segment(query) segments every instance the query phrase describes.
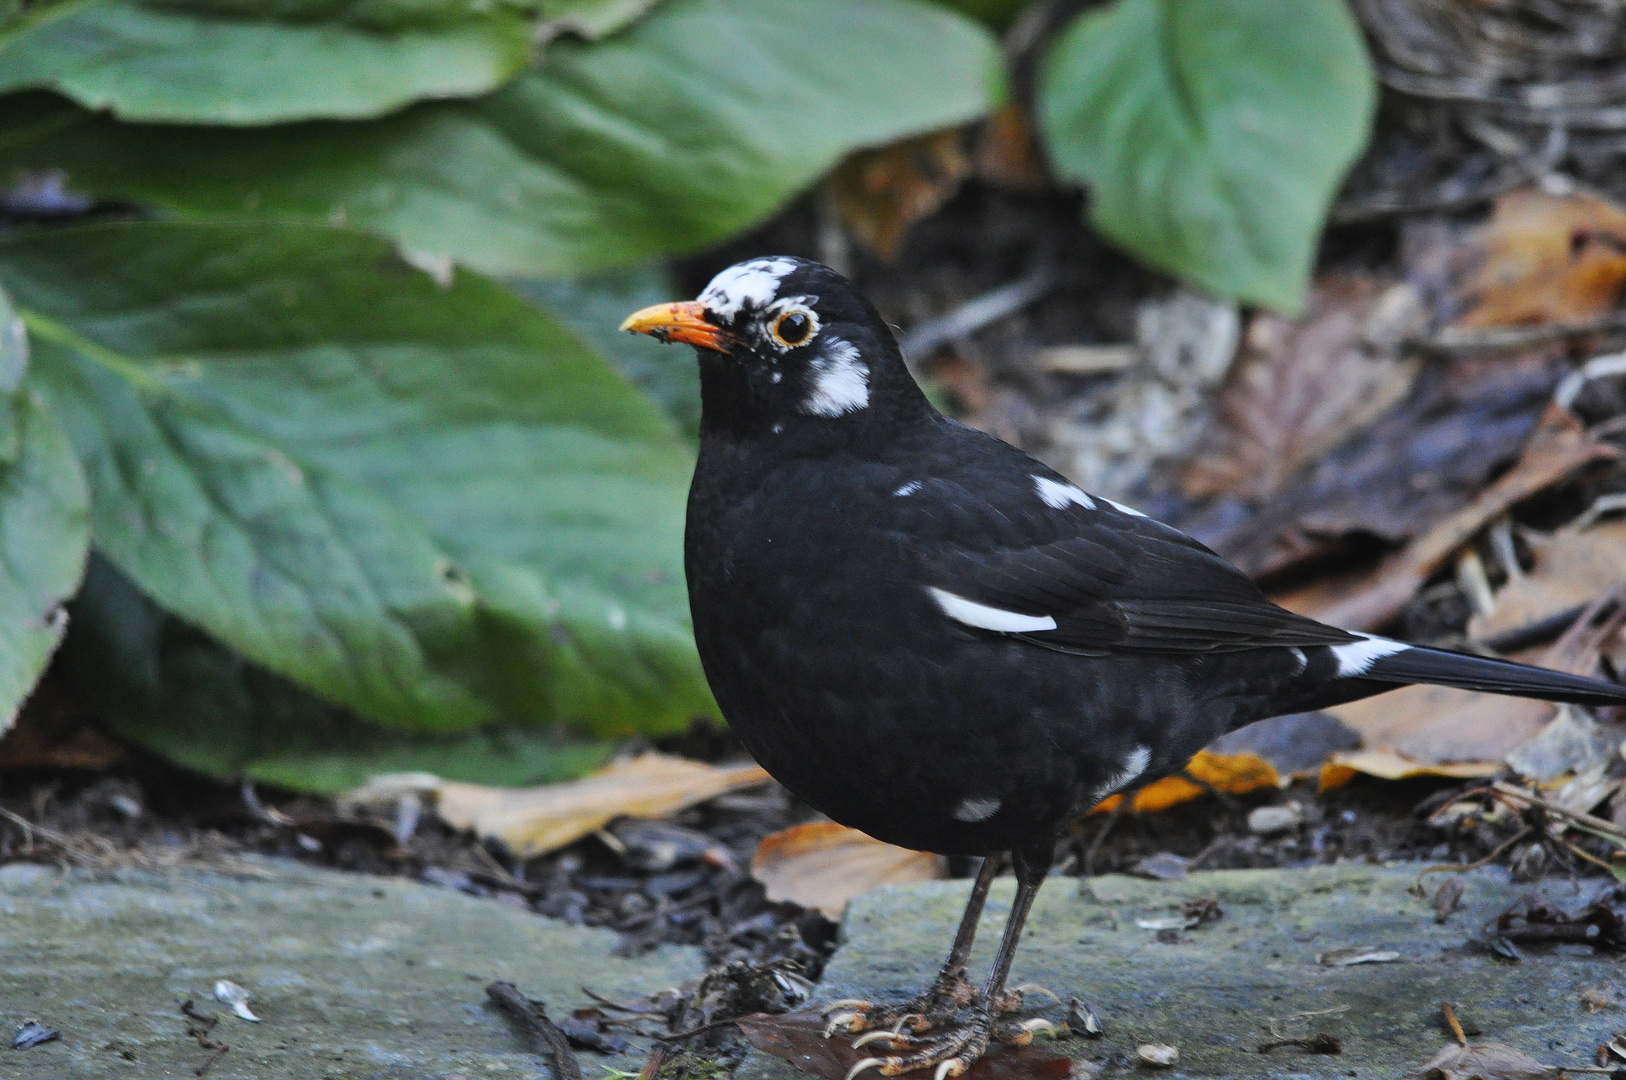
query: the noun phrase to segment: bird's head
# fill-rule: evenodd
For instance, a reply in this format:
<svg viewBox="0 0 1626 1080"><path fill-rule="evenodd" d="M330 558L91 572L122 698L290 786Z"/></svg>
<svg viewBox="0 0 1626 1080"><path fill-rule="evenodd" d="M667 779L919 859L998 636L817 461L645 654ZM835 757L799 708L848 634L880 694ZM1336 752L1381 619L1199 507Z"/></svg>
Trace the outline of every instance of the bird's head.
<svg viewBox="0 0 1626 1080"><path fill-rule="evenodd" d="M793 429L831 432L831 424L872 426L876 420L929 408L906 369L892 333L866 298L844 277L822 264L789 255L743 261L717 274L695 301L656 304L625 319L620 329L696 346L701 363L703 428L786 433Z"/></svg>

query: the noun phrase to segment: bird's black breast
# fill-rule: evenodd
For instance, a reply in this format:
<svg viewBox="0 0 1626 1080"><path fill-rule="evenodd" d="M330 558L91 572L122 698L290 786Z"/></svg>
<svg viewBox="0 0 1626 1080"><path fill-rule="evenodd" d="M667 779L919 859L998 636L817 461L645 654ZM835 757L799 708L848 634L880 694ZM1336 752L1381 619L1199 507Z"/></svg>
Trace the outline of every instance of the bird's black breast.
<svg viewBox="0 0 1626 1080"><path fill-rule="evenodd" d="M927 432L931 439L894 442L884 454L772 455L751 444L703 444L689 506L686 558L694 626L702 661L727 720L761 763L783 783L828 815L895 844L953 853L998 850L1050 830L1087 807L1132 763L1141 782L1177 768L1247 706L1223 656L1170 657L1153 649L1053 649L1017 635L984 631L949 618L928 588L1022 591L1009 606L1040 603L1018 587L1038 569L1055 571L1054 604L1069 612L1072 639L1133 636L1109 595L1135 578L1139 536L1153 528L1201 549L1172 531L1117 514L1108 528L1091 530L1037 498L1030 471L1043 468L1012 449L955 426Z"/></svg>

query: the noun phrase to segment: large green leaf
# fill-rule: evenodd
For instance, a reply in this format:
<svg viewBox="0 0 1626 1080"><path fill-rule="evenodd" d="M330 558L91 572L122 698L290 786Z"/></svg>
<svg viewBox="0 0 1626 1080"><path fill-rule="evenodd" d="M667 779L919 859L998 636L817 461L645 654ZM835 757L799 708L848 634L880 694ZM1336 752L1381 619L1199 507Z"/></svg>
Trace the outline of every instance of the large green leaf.
<svg viewBox="0 0 1626 1080"><path fill-rule="evenodd" d="M517 786L574 778L604 763L616 747L612 741L569 738L553 728L480 729L447 733L393 730L374 725L241 657L182 620L166 614L103 558L92 556L82 592L72 603L70 629L60 655L64 673L81 688L85 703L116 731L173 761L221 780L245 777L299 790L331 793L353 788L379 773L424 771L455 780Z"/></svg>
<svg viewBox="0 0 1626 1080"><path fill-rule="evenodd" d="M422 104L370 125L314 123L248 131L126 126L41 101L10 103L0 127L0 176L16 168L62 167L78 190L154 204L188 217L255 214L342 223L395 237L407 249L507 276L562 276L639 262L651 255L696 248L733 234L766 215L852 149L967 120L987 110L1002 86L998 47L985 29L945 10L905 0L670 0L630 29L595 44L567 38L551 44L538 68L497 93L474 101Z"/></svg>
<svg viewBox="0 0 1626 1080"><path fill-rule="evenodd" d="M381 3L364 18L341 18L355 13L292 4L289 11L254 12L241 5L191 5L192 11L127 0L68 0L42 9L0 35L0 92L33 87L54 89L89 107L134 120L250 125L320 117L355 118L380 116L413 101L479 95L500 86L524 67L530 48L528 24L518 11L486 10L446 0L393 11Z"/></svg>
<svg viewBox="0 0 1626 1080"><path fill-rule="evenodd" d="M641 389L667 413L690 440L697 443L701 408L699 382L691 365L674 361L670 348L645 335L622 333L618 327L626 314L652 304L679 298L678 288L671 276L655 265L573 279L557 280L515 279L508 283L516 292L541 304L613 363L621 373Z"/></svg>
<svg viewBox="0 0 1626 1080"><path fill-rule="evenodd" d="M398 725L447 730L489 723L574 724L597 733L667 730L712 710L688 626L681 565L682 515L690 453L661 414L555 320L496 285L466 272L445 287L407 265L381 240L321 227L128 223L49 231L0 239L0 277L14 292L35 346L35 378L82 456L92 489L94 544L159 603L260 663L366 715Z"/></svg>
<svg viewBox="0 0 1626 1080"><path fill-rule="evenodd" d="M1366 143L1375 104L1375 81L1358 28L1342 0L1118 0L1083 14L1054 42L1042 65L1038 94L1039 116L1052 160L1060 175L1089 183L1091 219L1096 228L1147 261L1222 295L1293 311L1301 309L1323 220L1342 177Z"/></svg>
<svg viewBox="0 0 1626 1080"><path fill-rule="evenodd" d="M21 381L27 362L26 339L4 291L0 289L0 391L5 417L5 454L0 462L0 731L7 729L58 645L67 621L63 605L79 586L89 541L88 498L84 477L67 437Z"/></svg>

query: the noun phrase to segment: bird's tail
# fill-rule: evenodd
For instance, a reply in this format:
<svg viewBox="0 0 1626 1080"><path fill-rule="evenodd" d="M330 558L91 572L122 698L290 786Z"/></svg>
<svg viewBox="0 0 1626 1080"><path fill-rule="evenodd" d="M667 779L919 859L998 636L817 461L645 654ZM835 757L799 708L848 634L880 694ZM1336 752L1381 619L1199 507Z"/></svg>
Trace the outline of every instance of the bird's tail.
<svg viewBox="0 0 1626 1080"><path fill-rule="evenodd" d="M1358 674L1361 679L1400 685L1419 683L1434 684L1498 694L1588 705L1626 704L1626 686L1507 661L1417 646L1405 646L1371 660L1369 667Z"/></svg>

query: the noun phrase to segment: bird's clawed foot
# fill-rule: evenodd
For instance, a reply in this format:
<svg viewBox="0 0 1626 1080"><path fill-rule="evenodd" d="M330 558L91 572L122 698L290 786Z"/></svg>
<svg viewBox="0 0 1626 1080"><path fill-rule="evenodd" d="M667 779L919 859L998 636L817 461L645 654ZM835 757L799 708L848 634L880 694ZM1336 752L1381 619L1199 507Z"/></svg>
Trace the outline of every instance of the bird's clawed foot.
<svg viewBox="0 0 1626 1080"><path fill-rule="evenodd" d="M826 1038L842 1033L861 1035L852 1043L853 1049L875 1048L848 1072L848 1080L872 1068L887 1077L935 1066L934 1080L959 1076L981 1057L991 1040L1026 1046L1035 1035L1058 1030L1047 1019L1001 1020L1002 1016L1023 1009L1026 996L1034 993L1060 1000L1046 988L1027 984L1002 992L989 1002L963 971L942 973L927 992L904 1006L885 1006L859 999L846 999L830 1003L824 1012Z"/></svg>
<svg viewBox="0 0 1626 1080"><path fill-rule="evenodd" d="M1057 1027L1049 1021L1037 1018L1020 1021L1001 1021L984 1005L971 1010L967 1018L935 1026L926 1034L913 1034L900 1030L873 1030L854 1041L854 1048L874 1047L876 1051L886 1051L884 1056L873 1054L858 1061L847 1073L846 1080L856 1080L864 1072L874 1070L882 1076L890 1077L917 1070L933 1069L933 1080L945 1080L963 1075L984 1053L992 1040L1020 1046L1029 1044L1036 1034L1056 1032Z"/></svg>
<svg viewBox="0 0 1626 1080"><path fill-rule="evenodd" d="M879 1031L905 1031L918 1035L953 1020L961 1010L982 1002L983 994L962 971L944 972L924 994L903 1006L883 1006L864 999L841 999L826 1006L823 1015L826 1021L825 1036L829 1038L840 1032L851 1034ZM1028 995L1036 993L1060 1004L1060 1000L1052 991L1036 984L1023 984L999 994L992 1004L992 1013L997 1016L1022 1011Z"/></svg>
<svg viewBox="0 0 1626 1080"><path fill-rule="evenodd" d="M901 1006L886 1006L860 999L844 999L830 1003L824 1010L826 1039L840 1032L851 1034L880 1031L905 1032L918 1035L953 1020L960 1010L977 1002L982 994L963 971L942 972L926 992L914 1000Z"/></svg>

